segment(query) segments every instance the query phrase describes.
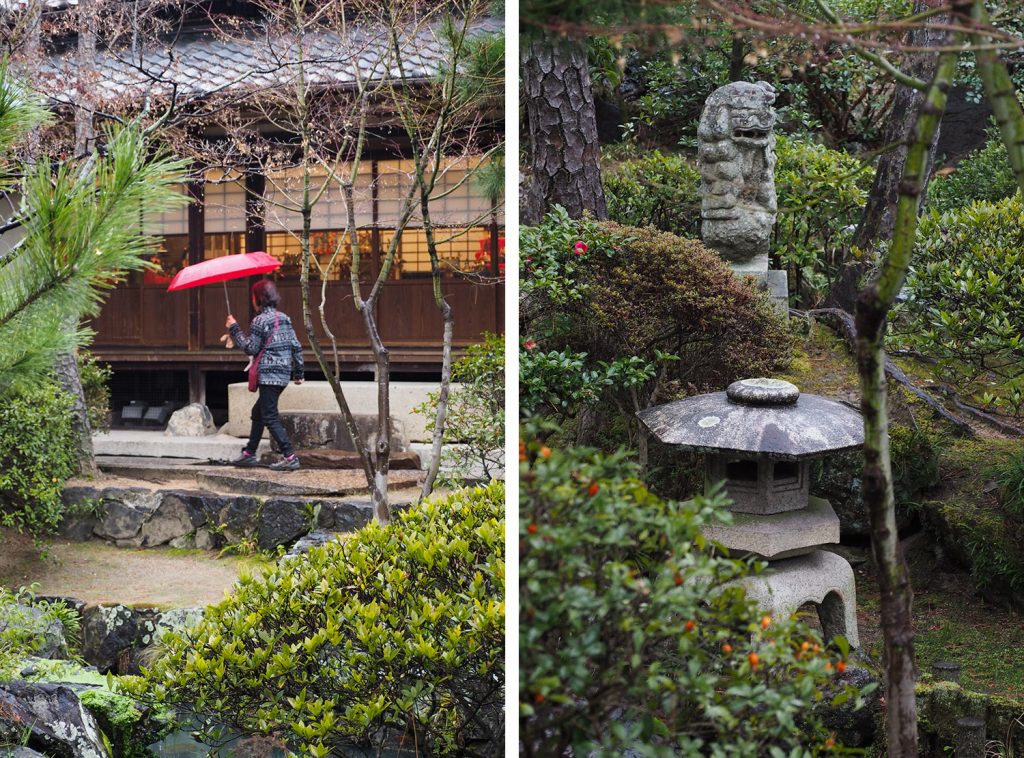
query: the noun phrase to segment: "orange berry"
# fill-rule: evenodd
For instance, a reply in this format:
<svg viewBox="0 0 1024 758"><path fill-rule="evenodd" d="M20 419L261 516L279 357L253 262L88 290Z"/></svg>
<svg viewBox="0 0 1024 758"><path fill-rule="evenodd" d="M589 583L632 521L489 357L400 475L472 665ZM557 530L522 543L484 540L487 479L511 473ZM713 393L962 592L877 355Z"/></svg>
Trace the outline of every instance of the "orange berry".
<svg viewBox="0 0 1024 758"><path fill-rule="evenodd" d="M545 696L541 693L536 693L534 696L534 701L539 704L544 702L545 698Z"/></svg>
<svg viewBox="0 0 1024 758"><path fill-rule="evenodd" d="M691 632L696 627L696 623L692 620L688 620L685 625L685 632Z"/></svg>
<svg viewBox="0 0 1024 758"><path fill-rule="evenodd" d="M541 446L539 453L541 457L546 459L550 457L552 452L551 449L546 446Z"/></svg>
<svg viewBox="0 0 1024 758"><path fill-rule="evenodd" d="M825 747L831 748L835 745L835 741L834 739L830 737L825 742Z"/></svg>
<svg viewBox="0 0 1024 758"><path fill-rule="evenodd" d="M726 643L722 645L722 649L723 653L727 654L732 653L733 649L731 645L727 643Z"/></svg>
<svg viewBox="0 0 1024 758"><path fill-rule="evenodd" d="M598 493L599 489L599 485L595 482L590 485L588 489L588 494L592 497Z"/></svg>
<svg viewBox="0 0 1024 758"><path fill-rule="evenodd" d="M674 576L674 582L676 586L680 586L683 582L683 578L680 573L676 573Z"/></svg>
<svg viewBox="0 0 1024 758"><path fill-rule="evenodd" d="M841 660L837 662L836 667L837 672L841 674L844 673L847 667L844 661Z"/></svg>
<svg viewBox="0 0 1024 758"><path fill-rule="evenodd" d="M536 534L538 530L538 526L534 523L530 523L527 528L528 533L532 535L532 534Z"/></svg>
<svg viewBox="0 0 1024 758"><path fill-rule="evenodd" d="M825 670L830 671L831 671L833 667L831 663L832 662L826 662L825 666Z"/></svg>
<svg viewBox="0 0 1024 758"><path fill-rule="evenodd" d="M805 641L800 645L800 649L802 652L806 652L811 649L809 648L811 647L809 642Z"/></svg>
<svg viewBox="0 0 1024 758"><path fill-rule="evenodd" d="M760 664L760 660L759 655L755 652L751 652L748 656L748 660L750 664L753 668L757 668Z"/></svg>
<svg viewBox="0 0 1024 758"><path fill-rule="evenodd" d="M771 622L770 616L765 616L761 618L760 624L762 629L766 629L770 626Z"/></svg>
<svg viewBox="0 0 1024 758"><path fill-rule="evenodd" d="M525 452L521 452L519 455L519 460L520 462L524 462L527 460L527 456Z"/></svg>

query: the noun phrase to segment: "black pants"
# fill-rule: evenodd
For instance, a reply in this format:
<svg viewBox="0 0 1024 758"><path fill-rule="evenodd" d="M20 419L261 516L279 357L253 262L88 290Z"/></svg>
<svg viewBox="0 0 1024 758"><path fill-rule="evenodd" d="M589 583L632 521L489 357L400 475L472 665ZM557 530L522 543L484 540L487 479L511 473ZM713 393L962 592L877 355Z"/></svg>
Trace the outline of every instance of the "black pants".
<svg viewBox="0 0 1024 758"><path fill-rule="evenodd" d="M261 384L259 388L259 396L253 407L251 415L251 429L249 441L245 448L250 453L255 455L265 428L269 430L271 435L285 457L290 456L294 451L286 432L279 418L278 411L278 400L286 386L267 385Z"/></svg>

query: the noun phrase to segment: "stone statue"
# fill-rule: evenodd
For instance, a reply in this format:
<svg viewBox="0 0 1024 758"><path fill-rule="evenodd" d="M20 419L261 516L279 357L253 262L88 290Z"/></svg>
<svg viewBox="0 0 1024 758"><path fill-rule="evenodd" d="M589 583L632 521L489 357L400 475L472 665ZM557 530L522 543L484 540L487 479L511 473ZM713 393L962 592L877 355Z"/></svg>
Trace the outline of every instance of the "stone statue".
<svg viewBox="0 0 1024 758"><path fill-rule="evenodd" d="M775 119L773 104L777 93L769 83L734 82L719 88L707 99L698 127L698 158L701 174L701 232L704 243L716 250L738 272L767 275L769 241L777 210L774 176L775 157L773 128Z"/></svg>

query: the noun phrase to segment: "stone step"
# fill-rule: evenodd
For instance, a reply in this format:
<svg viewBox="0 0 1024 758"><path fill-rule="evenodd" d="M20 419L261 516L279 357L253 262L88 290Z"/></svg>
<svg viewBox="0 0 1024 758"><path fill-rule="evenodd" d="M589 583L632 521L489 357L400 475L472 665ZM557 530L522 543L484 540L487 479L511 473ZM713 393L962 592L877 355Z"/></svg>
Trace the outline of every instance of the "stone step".
<svg viewBox="0 0 1024 758"><path fill-rule="evenodd" d="M155 486L196 487L214 492L263 496L335 496L367 495L369 491L362 468L349 469L304 468L297 471L276 472L264 467L241 468L211 465L205 460L115 456L97 456L97 464L101 471L116 478L126 480L123 485L142 484ZM391 491L415 487L420 483L423 473L417 469L399 469L389 472L389 487Z"/></svg>
<svg viewBox="0 0 1024 758"><path fill-rule="evenodd" d="M187 436L167 435L160 431L127 429L115 429L93 435L94 452L98 456L130 456L134 457L229 460L238 457L245 443L245 439L225 434L198 436ZM258 451L260 455L270 452L270 442L263 440Z"/></svg>

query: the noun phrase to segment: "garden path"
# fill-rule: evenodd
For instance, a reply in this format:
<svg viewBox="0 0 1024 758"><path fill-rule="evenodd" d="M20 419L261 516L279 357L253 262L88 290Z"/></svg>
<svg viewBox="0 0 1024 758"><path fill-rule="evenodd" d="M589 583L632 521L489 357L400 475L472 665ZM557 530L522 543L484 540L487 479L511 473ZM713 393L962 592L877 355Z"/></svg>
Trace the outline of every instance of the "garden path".
<svg viewBox="0 0 1024 758"><path fill-rule="evenodd" d="M111 603L158 606L166 608L193 607L219 602L243 571L258 572L264 563L263 559L246 557L217 557L217 553L167 548L139 549L118 548L98 541L75 542L59 539L50 543L45 554L41 555L31 539L10 529L0 530L5 549L0 552L0 584L14 588L37 583L36 594L70 596L92 603Z"/></svg>

